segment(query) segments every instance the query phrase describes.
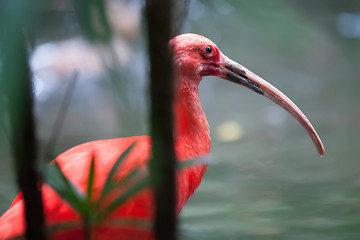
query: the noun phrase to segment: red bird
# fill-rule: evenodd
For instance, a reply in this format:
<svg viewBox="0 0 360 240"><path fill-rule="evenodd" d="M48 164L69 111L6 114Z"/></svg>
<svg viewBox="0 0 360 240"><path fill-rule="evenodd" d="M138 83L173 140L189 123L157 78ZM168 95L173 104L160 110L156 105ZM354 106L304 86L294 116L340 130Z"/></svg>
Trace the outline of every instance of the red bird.
<svg viewBox="0 0 360 240"><path fill-rule="evenodd" d="M246 87L260 95L263 95L282 107L298 120L312 139L320 155L324 155L324 147L318 135L306 117L294 103L276 88L241 65L231 60L223 54L213 42L202 36L194 34L184 34L176 37L169 42L169 46L173 49L176 81L176 86L174 106L175 122L175 149L178 160L183 161L209 155L211 144L209 126L201 105L198 90L198 86L204 76L213 75ZM136 141L135 145L119 167L115 177L121 179L137 167L146 170L151 154L151 140L149 136L136 136L132 137L94 141L78 145L61 154L54 160L58 163L64 174L74 185L85 192L87 188L88 174L92 159L95 154L95 179L93 196L99 196L108 175L115 162L119 157L130 145ZM80 215L74 210L47 184L43 184L42 191L46 222L47 226L52 226L70 221L80 221ZM136 195L121 206L109 217L112 219L123 218L154 220L154 201L152 191L149 187ZM207 164L198 164L178 171L176 180L177 186L177 213L179 214L183 206L198 187L207 168ZM24 204L20 193L12 203L10 208L0 217L0 239L6 239L23 235L25 230L24 211ZM95 239L153 239L153 234L150 230L132 227L117 227L109 225L93 226L92 233ZM83 239L83 230L79 227L71 230L58 231L51 234L51 239Z"/></svg>

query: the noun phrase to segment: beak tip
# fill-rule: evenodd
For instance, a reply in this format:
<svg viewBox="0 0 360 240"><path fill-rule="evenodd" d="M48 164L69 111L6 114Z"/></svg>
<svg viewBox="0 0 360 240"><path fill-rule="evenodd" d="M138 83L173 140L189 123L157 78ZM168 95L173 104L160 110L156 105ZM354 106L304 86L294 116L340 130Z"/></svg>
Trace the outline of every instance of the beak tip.
<svg viewBox="0 0 360 240"><path fill-rule="evenodd" d="M318 152L321 157L324 157L325 153L325 149L322 143L321 142L319 146L318 144Z"/></svg>

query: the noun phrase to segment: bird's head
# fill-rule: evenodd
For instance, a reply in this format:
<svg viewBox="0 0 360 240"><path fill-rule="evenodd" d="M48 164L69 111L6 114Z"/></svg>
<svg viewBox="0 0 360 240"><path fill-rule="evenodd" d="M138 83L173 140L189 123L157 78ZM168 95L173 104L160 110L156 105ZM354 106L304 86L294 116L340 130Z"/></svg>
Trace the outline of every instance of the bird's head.
<svg viewBox="0 0 360 240"><path fill-rule="evenodd" d="M173 49L176 70L180 75L185 76L191 76L191 79L197 79L201 80L202 76L210 76L208 75L218 76L220 73L221 58L222 54L214 42L200 35L188 33L180 35L172 39L169 44Z"/></svg>
<svg viewBox="0 0 360 240"><path fill-rule="evenodd" d="M173 49L175 70L178 76L181 76L182 80L195 82L197 84L201 81L202 77L211 75L216 76L235 83L244 86L260 95L262 95L279 105L291 114L295 118L297 119L307 132L313 141L320 155L323 156L325 151L321 140L317 133L307 118L295 104L286 96L280 91L269 83L246 68L225 56L212 41L200 35L188 33L177 36L169 42L169 47Z"/></svg>

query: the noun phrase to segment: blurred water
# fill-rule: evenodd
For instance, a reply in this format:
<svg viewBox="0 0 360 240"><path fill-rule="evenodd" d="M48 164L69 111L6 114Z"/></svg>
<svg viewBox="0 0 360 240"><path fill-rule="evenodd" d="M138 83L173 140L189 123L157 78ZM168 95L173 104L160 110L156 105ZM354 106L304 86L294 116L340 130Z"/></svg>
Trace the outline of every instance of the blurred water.
<svg viewBox="0 0 360 240"><path fill-rule="evenodd" d="M309 138L295 120L282 114L283 110L275 108L272 103L240 88L216 79L205 79L200 87L205 111L213 130L226 121L234 121L243 127L243 137L231 143L221 143L213 134L212 161L209 165L208 172L196 194L185 207L181 215L181 232L184 239L360 239L360 215L359 140L360 100L357 95L359 71L356 66L360 59L360 39L348 40L338 32L336 23L338 14L349 8L350 3L333 9L334 5L325 6L325 1L306 2L294 1L225 1L237 10L225 13L217 7L223 1L214 1L206 6L206 23L198 20L189 24L189 30L213 38L227 56L248 67L272 83L289 96L305 113L318 131L325 145L326 153L324 159L318 156ZM360 9L357 3L352 12L359 13Z"/></svg>
<svg viewBox="0 0 360 240"><path fill-rule="evenodd" d="M360 199L359 154L360 112L358 92L359 87L360 38L346 38L339 29L339 14L345 13L360 14L359 1L302 1L298 0L254 1L219 0L207 1L191 0L188 17L184 23L184 32L195 32L208 37L218 44L223 53L252 70L284 92L302 109L317 130L325 145L326 153L323 159L319 157L310 139L298 123L284 111L269 101L243 88L213 77L206 77L200 85L201 100L212 130L212 151L208 171L198 190L185 206L180 217L180 239L338 239L360 239ZM113 86L107 77L102 76L99 81L83 81L77 88L56 151L59 153L78 143L96 139L142 134L147 134L146 116L146 82L144 70L144 46L138 36L129 41L134 54L129 65L124 66L127 83L126 98L134 100L119 99L114 95ZM39 130L42 143L46 141L65 88L58 86L58 93L37 106ZM16 193L10 169L10 162L6 149L6 140L2 140L0 178L0 214L5 210ZM239 134L226 142L219 135L219 131L229 125L238 129Z"/></svg>

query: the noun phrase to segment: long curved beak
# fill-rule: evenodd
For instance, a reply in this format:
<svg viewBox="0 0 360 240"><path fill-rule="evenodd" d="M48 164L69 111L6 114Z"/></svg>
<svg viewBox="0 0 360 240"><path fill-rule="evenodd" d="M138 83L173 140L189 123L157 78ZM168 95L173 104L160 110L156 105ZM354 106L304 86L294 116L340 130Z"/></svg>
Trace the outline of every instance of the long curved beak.
<svg viewBox="0 0 360 240"><path fill-rule="evenodd" d="M235 83L246 87L257 93L266 97L275 103L279 105L296 118L306 131L314 143L320 155L323 156L325 152L324 147L320 138L316 131L307 118L297 106L285 95L279 90L263 79L252 72L246 68L230 59L222 54L220 62L220 77Z"/></svg>

